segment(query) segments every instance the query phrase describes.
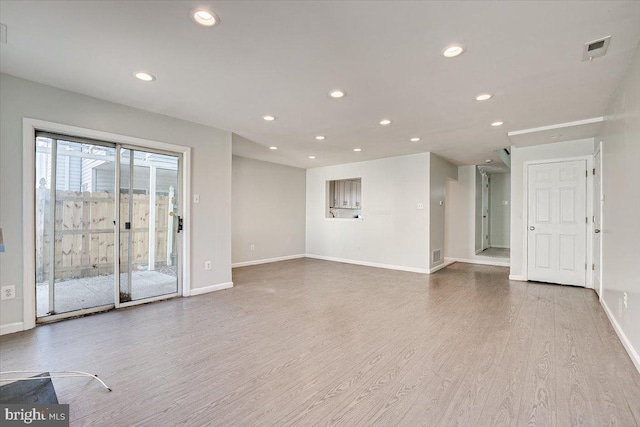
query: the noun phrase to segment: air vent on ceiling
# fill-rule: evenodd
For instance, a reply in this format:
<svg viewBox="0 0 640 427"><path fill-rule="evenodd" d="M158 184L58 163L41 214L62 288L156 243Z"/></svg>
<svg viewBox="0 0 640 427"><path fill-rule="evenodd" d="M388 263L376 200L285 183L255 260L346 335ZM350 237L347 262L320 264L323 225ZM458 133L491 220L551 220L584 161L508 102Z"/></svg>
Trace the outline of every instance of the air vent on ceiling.
<svg viewBox="0 0 640 427"><path fill-rule="evenodd" d="M583 50L583 55L582 60L585 61L593 60L595 58L603 56L606 54L609 44L611 36L608 36L603 38L586 43L585 44Z"/></svg>

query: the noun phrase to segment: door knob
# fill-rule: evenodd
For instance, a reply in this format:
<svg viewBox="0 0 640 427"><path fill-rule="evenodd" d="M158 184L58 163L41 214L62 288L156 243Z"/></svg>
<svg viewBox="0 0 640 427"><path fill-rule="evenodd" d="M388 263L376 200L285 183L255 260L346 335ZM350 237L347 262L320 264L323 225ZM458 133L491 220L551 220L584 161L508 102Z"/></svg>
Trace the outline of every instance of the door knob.
<svg viewBox="0 0 640 427"><path fill-rule="evenodd" d="M534 226L530 226L529 229L529 230L534 231L535 229L535 227Z"/></svg>
<svg viewBox="0 0 640 427"><path fill-rule="evenodd" d="M599 233L602 231L599 229L595 229L594 231L595 233Z"/></svg>

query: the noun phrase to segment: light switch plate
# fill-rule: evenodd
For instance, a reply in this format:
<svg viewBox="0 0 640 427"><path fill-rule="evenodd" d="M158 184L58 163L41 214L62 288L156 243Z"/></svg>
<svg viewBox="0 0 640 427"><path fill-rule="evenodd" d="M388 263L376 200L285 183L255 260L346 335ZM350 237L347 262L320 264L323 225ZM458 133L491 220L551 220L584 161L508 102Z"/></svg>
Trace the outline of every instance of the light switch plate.
<svg viewBox="0 0 640 427"><path fill-rule="evenodd" d="M195 194L193 196L193 202L194 204L198 204L200 200L199 197L199 195Z"/></svg>

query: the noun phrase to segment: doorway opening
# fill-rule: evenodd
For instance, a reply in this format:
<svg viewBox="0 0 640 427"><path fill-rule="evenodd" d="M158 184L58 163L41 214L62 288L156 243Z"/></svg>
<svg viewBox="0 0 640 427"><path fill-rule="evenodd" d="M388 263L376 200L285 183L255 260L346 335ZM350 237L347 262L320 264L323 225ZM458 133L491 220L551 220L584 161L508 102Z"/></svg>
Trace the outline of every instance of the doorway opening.
<svg viewBox="0 0 640 427"><path fill-rule="evenodd" d="M177 296L181 291L182 240L177 235L181 230L180 206L182 173L182 154L51 133L35 132L35 260L36 318L39 323Z"/></svg>
<svg viewBox="0 0 640 427"><path fill-rule="evenodd" d="M489 166L484 165L476 167L476 200L475 225L476 229L475 238L475 254L509 261L510 257L510 204L511 180L510 169L503 165Z"/></svg>

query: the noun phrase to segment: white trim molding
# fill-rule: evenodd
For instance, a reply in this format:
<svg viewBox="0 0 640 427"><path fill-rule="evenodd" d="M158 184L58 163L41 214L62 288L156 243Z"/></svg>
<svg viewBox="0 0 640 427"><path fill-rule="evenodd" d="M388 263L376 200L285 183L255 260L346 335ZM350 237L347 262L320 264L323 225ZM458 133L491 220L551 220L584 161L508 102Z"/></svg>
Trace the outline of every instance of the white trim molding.
<svg viewBox="0 0 640 427"><path fill-rule="evenodd" d="M311 254L306 254L306 257L310 258L336 262L366 266L371 267L381 268L395 270L411 272L418 273L429 274L429 269L411 267L394 265L384 264L371 262L340 258Z"/></svg>
<svg viewBox="0 0 640 427"><path fill-rule="evenodd" d="M24 322L17 322L15 323L11 323L3 325L0 326L0 335L10 334L13 333L22 331L29 328L25 328Z"/></svg>
<svg viewBox="0 0 640 427"><path fill-rule="evenodd" d="M428 272L428 274L432 274L440 270L445 268L453 263L454 262L447 262L446 259L443 263L430 269Z"/></svg>
<svg viewBox="0 0 640 427"><path fill-rule="evenodd" d="M217 284L199 288L195 288L190 290L190 296L195 296L221 290L228 289L233 287L233 282L227 282L225 283Z"/></svg>
<svg viewBox="0 0 640 427"><path fill-rule="evenodd" d="M509 275L509 280L512 281L527 281L527 280L524 276L520 275Z"/></svg>
<svg viewBox="0 0 640 427"><path fill-rule="evenodd" d="M640 373L640 356L631 343L623 331L621 327L613 315L605 301L601 297L600 301L603 308L616 333L621 341L624 347L632 361L639 373Z"/></svg>
<svg viewBox="0 0 640 427"><path fill-rule="evenodd" d="M234 263L232 264L232 268L235 268L249 266L262 264L282 261L294 259L304 258L307 256L304 254L298 254L292 255L263 259Z"/></svg>
<svg viewBox="0 0 640 427"><path fill-rule="evenodd" d="M504 267L510 267L510 262L505 262L489 260L455 258L445 257L445 261L450 262L448 263L459 262L464 263L484 265Z"/></svg>
<svg viewBox="0 0 640 427"><path fill-rule="evenodd" d="M521 130L511 131L507 133L508 137L526 134L544 131L551 130L555 130L569 127L592 124L599 123L604 121L604 117L600 116L602 117L597 117L575 121L556 124L533 128Z"/></svg>

